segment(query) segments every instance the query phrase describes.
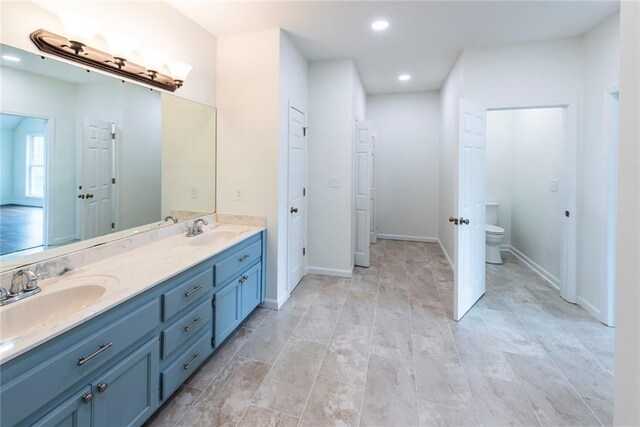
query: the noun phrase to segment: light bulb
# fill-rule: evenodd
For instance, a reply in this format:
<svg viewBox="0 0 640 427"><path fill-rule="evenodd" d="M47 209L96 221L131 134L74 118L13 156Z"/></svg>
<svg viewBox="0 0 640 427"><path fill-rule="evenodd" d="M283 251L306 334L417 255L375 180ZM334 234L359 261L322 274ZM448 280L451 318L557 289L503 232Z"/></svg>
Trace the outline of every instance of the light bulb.
<svg viewBox="0 0 640 427"><path fill-rule="evenodd" d="M102 35L108 45L110 54L115 57L130 60L132 56L134 48L134 44L132 39L126 35L119 33L109 32Z"/></svg>
<svg viewBox="0 0 640 427"><path fill-rule="evenodd" d="M89 22L81 16L71 12L61 12L59 15L66 33L65 36L71 41L81 43L85 45L90 43L99 30L94 23Z"/></svg>
<svg viewBox="0 0 640 427"><path fill-rule="evenodd" d="M142 50L141 53L143 64L146 68L150 71L160 72L164 66L167 60L167 56L159 52L151 50Z"/></svg>
<svg viewBox="0 0 640 427"><path fill-rule="evenodd" d="M177 61L171 61L166 64L170 72L172 78L184 82L187 76L193 67L189 64L183 62Z"/></svg>

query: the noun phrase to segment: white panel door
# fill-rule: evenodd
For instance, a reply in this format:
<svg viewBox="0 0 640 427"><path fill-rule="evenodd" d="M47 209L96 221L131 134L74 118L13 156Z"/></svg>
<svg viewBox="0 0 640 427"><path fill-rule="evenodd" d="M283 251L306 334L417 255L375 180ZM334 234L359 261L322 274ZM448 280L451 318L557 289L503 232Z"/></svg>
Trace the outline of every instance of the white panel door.
<svg viewBox="0 0 640 427"><path fill-rule="evenodd" d="M456 266L454 290L454 320L460 320L485 292L485 226L486 222L485 179L486 111L482 108L475 105L465 100L460 99L458 170L458 211L456 241Z"/></svg>
<svg viewBox="0 0 640 427"><path fill-rule="evenodd" d="M82 239L86 239L111 233L111 213L112 197L111 193L112 183L112 143L111 126L109 122L93 119L86 119L84 124L83 141L83 148L82 181L79 195L82 205L82 221L81 225Z"/></svg>
<svg viewBox="0 0 640 427"><path fill-rule="evenodd" d="M290 108L289 115L288 181L288 253L287 257L288 279L288 291L292 292L305 274L304 262L305 222L306 217L305 206L305 161L306 157L305 134L305 114L294 108Z"/></svg>
<svg viewBox="0 0 640 427"><path fill-rule="evenodd" d="M371 160L372 132L370 122L357 122L356 127L355 150L355 242L355 264L359 266L369 267L370 263L370 251L371 209Z"/></svg>
<svg viewBox="0 0 640 427"><path fill-rule="evenodd" d="M371 171L371 207L370 242L374 244L377 243L377 195L376 172L376 151L377 135L377 131L372 131L371 144L371 163L370 167Z"/></svg>

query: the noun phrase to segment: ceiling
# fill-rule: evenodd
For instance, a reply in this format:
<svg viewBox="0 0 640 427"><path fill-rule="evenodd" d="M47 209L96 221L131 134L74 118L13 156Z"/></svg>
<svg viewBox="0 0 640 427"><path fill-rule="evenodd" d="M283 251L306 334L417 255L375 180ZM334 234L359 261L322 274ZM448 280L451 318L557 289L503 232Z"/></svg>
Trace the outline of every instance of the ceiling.
<svg viewBox="0 0 640 427"><path fill-rule="evenodd" d="M439 89L462 49L524 42L581 35L618 10L620 4L615 0L592 1L423 1L414 2L392 1L295 1L283 2L259 1L255 2L233 1L167 0L170 4L214 35L219 36L269 29L279 27L287 31L295 44L309 61L342 58L354 58L367 93L378 93ZM371 30L370 25L375 19L385 19L391 23L387 30L377 33ZM397 76L403 73L411 74L412 78L406 82L399 82Z"/></svg>

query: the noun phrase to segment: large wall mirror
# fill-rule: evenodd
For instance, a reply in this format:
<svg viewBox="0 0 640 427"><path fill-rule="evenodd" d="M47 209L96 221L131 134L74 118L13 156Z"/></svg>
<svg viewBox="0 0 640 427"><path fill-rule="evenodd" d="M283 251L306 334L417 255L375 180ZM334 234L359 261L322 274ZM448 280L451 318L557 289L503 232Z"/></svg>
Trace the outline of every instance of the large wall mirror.
<svg viewBox="0 0 640 427"><path fill-rule="evenodd" d="M171 216L181 221L215 211L215 109L210 107L72 65L7 46L1 45L0 82L0 264L2 272L28 262L32 262L172 223Z"/></svg>

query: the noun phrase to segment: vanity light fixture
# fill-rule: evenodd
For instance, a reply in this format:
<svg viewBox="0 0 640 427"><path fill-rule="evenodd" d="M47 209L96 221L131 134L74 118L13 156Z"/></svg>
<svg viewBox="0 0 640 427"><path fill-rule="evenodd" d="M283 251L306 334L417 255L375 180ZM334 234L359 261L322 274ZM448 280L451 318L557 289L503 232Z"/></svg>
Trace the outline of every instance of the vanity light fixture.
<svg viewBox="0 0 640 427"><path fill-rule="evenodd" d="M113 53L106 53L88 45L98 31L90 31L72 19L65 22L74 22L75 28L71 39L40 29L30 34L30 39L41 51L113 74L172 92L183 85L187 75L191 69L190 65L176 61L167 61L167 57L159 52L149 51L140 52L143 59L144 66L133 62L126 56L131 56L133 51L131 40L123 36L119 37L103 35ZM162 73L165 64L172 76Z"/></svg>
<svg viewBox="0 0 640 427"><path fill-rule="evenodd" d="M66 33L69 35L67 47L74 51L77 55L81 52L83 52L85 46L90 43L97 33L98 29L95 25L72 12L62 12L59 15Z"/></svg>
<svg viewBox="0 0 640 427"><path fill-rule="evenodd" d="M21 62L21 59L18 57L11 55L2 55L2 59L7 60L5 61L16 62Z"/></svg>
<svg viewBox="0 0 640 427"><path fill-rule="evenodd" d="M398 76L398 80L401 81L407 81L411 79L411 76L408 74L402 74Z"/></svg>
<svg viewBox="0 0 640 427"><path fill-rule="evenodd" d="M386 30L389 26L389 22L385 20L376 20L378 21L374 21L371 25L371 28L376 31L381 31Z"/></svg>

